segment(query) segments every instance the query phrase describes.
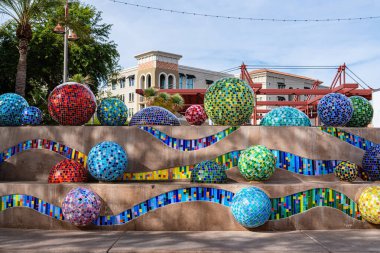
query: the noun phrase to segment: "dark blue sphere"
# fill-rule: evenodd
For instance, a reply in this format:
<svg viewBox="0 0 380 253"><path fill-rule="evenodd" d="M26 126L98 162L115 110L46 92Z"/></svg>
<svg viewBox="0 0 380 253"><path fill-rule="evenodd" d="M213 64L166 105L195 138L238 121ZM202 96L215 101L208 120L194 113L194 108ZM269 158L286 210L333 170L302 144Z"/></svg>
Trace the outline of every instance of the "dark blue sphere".
<svg viewBox="0 0 380 253"><path fill-rule="evenodd" d="M109 141L105 141L100 143L93 147L89 153L88 158L88 170L91 175L95 178L101 181L113 181L120 177L126 171L128 162L127 155L123 147L118 144L114 142Z"/></svg>
<svg viewBox="0 0 380 253"><path fill-rule="evenodd" d="M22 125L22 113L25 108L29 106L27 102L22 96L12 93L6 93L0 96L0 126L18 126Z"/></svg>
<svg viewBox="0 0 380 253"><path fill-rule="evenodd" d="M167 125L178 126L181 124L180 123L177 117L172 113L166 109L161 107L156 106L152 106L143 109L135 114L133 116L129 124L130 126L141 125Z"/></svg>
<svg viewBox="0 0 380 253"><path fill-rule="evenodd" d="M40 125L42 121L42 113L40 109L36 107L32 106L25 108L22 113L22 121L23 125Z"/></svg>
<svg viewBox="0 0 380 253"><path fill-rule="evenodd" d="M362 169L368 177L369 180L373 181L380 180L380 146L379 144L372 147L366 151L363 157L362 165Z"/></svg>
<svg viewBox="0 0 380 253"><path fill-rule="evenodd" d="M353 114L353 106L351 100L347 97L341 94L337 93L331 93L324 96L319 102L317 107L318 115L323 124L327 126L345 126L350 120Z"/></svg>
<svg viewBox="0 0 380 253"><path fill-rule="evenodd" d="M127 120L128 116L128 109L126 105L120 100L116 98L106 98L108 99L103 99L97 109L97 116L99 120L102 125L113 126L120 126L124 125Z"/></svg>

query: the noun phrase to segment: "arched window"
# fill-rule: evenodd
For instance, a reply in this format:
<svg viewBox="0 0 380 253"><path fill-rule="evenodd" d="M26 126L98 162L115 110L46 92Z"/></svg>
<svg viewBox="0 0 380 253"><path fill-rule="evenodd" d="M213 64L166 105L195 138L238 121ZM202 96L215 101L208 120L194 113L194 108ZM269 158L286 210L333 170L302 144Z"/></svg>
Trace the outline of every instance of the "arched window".
<svg viewBox="0 0 380 253"><path fill-rule="evenodd" d="M161 75L160 73L159 79L160 89L165 89L166 87L166 76L163 72Z"/></svg>
<svg viewBox="0 0 380 253"><path fill-rule="evenodd" d="M151 75L149 74L147 74L146 80L147 88L151 88Z"/></svg>
<svg viewBox="0 0 380 253"><path fill-rule="evenodd" d="M175 85L174 80L174 76L173 75L169 75L168 78L168 89L172 89L176 87L174 87Z"/></svg>
<svg viewBox="0 0 380 253"><path fill-rule="evenodd" d="M145 77L143 74L140 78L140 87L141 89L145 89Z"/></svg>

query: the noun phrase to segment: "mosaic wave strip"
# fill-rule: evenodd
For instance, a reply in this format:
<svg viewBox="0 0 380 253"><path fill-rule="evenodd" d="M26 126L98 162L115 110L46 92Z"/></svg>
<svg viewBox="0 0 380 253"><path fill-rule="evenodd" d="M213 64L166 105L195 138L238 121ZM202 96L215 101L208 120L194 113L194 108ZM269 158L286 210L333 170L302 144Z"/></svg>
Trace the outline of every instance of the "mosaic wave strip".
<svg viewBox="0 0 380 253"><path fill-rule="evenodd" d="M25 151L33 149L37 149L48 150L56 153L63 156L63 157L77 161L85 167L87 162L87 155L79 151L69 147L65 145L55 141L46 139L36 139L32 140L28 140L24 142L18 144L6 150L0 154L0 164L11 157Z"/></svg>
<svg viewBox="0 0 380 253"><path fill-rule="evenodd" d="M122 225L153 210L176 203L182 203L199 201L216 203L228 207L230 206L234 193L226 190L213 188L201 187L193 187L187 188L179 189L164 193L143 202L114 216L101 216L93 223L98 226ZM282 197L271 199L272 209L270 220L278 220L290 217L307 211L315 207L328 207L335 208L355 219L361 220L361 216L356 203L344 194L329 188L316 188ZM40 213L58 220L64 220L61 208L32 196L15 194L4 196L0 198L0 212L10 208L19 207L23 207L30 208Z"/></svg>
<svg viewBox="0 0 380 253"><path fill-rule="evenodd" d="M376 143L370 141L364 138L354 134L348 132L338 128L332 127L319 127L319 129L326 133L331 135L341 140L366 151L367 150L372 147L376 145Z"/></svg>
<svg viewBox="0 0 380 253"><path fill-rule="evenodd" d="M139 128L144 131L152 135L163 143L167 146L174 149L182 151L192 151L197 150L208 147L220 141L232 133L236 131L239 127L231 127L215 134L210 136L198 139L183 139L172 137L158 130L153 127L147 126L140 126Z"/></svg>

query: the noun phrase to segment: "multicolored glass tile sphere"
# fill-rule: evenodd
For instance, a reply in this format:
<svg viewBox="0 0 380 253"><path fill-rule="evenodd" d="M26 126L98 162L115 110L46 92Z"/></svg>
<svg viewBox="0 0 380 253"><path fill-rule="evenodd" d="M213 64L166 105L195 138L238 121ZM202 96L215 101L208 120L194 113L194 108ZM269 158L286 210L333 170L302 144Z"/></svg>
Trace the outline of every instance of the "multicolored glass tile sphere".
<svg viewBox="0 0 380 253"><path fill-rule="evenodd" d="M223 165L221 165L214 161L203 161L195 166L191 172L191 182L202 183L226 183L227 179L226 170L228 169Z"/></svg>
<svg viewBox="0 0 380 253"><path fill-rule="evenodd" d="M318 115L322 123L327 126L345 126L350 120L353 114L354 109L351 100L347 97L341 94L337 93L331 93L324 96L319 102L317 108Z"/></svg>
<svg viewBox="0 0 380 253"><path fill-rule="evenodd" d="M29 107L29 106L26 100L21 96L14 93L6 93L0 96L0 126L18 126L22 125L22 113L25 108Z"/></svg>
<svg viewBox="0 0 380 253"><path fill-rule="evenodd" d="M50 183L62 183L69 182L73 183L82 182L87 182L88 180L88 173L86 169L79 162L69 159L64 159L55 165L51 170L49 174L48 181Z"/></svg>
<svg viewBox="0 0 380 253"><path fill-rule="evenodd" d="M112 126L120 126L124 125L128 118L128 109L126 105L120 100L116 98L105 98L107 99L103 99L97 109L97 116L101 124L101 125Z"/></svg>
<svg viewBox="0 0 380 253"><path fill-rule="evenodd" d="M172 113L166 109L158 106L152 106L143 109L138 112L134 114L130 121L129 125L131 126L148 125L165 125L177 126L181 125L177 117Z"/></svg>
<svg viewBox="0 0 380 253"><path fill-rule="evenodd" d="M334 173L337 178L342 181L352 182L353 181L357 178L359 169L357 165L356 164L349 161L342 161L344 162L340 162L334 169Z"/></svg>
<svg viewBox="0 0 380 253"><path fill-rule="evenodd" d="M32 106L25 108L22 113L22 124L25 125L40 125L42 121L42 113L40 109L36 107Z"/></svg>
<svg viewBox="0 0 380 253"><path fill-rule="evenodd" d="M380 145L378 144L377 144L366 151L363 157L362 164L362 170L366 172L370 181L373 181L380 180Z"/></svg>
<svg viewBox="0 0 380 253"><path fill-rule="evenodd" d="M201 125L206 121L207 117L207 115L204 109L201 105L191 105L185 112L185 117L187 121L190 125Z"/></svg>
<svg viewBox="0 0 380 253"><path fill-rule="evenodd" d="M97 144L90 150L88 157L88 170L91 175L95 178L101 181L113 181L123 175L127 168L128 163L127 154L123 147L118 144L114 142L109 141L105 141Z"/></svg>
<svg viewBox="0 0 380 253"><path fill-rule="evenodd" d="M358 203L359 210L363 218L367 221L374 224L380 224L380 186L371 186L364 189L359 198Z"/></svg>
<svg viewBox="0 0 380 253"><path fill-rule="evenodd" d="M373 114L374 113L373 108L369 101L365 98L360 96L353 96L349 98L351 100L353 107L353 114L350 120L346 125L348 127L365 127L372 122Z"/></svg>
<svg viewBox="0 0 380 253"><path fill-rule="evenodd" d="M273 109L268 113L264 116L260 123L261 126L311 126L311 124L310 120L305 113L295 108L284 106Z"/></svg>
<svg viewBox="0 0 380 253"><path fill-rule="evenodd" d="M274 173L276 164L276 160L272 152L264 146L260 145L252 146L247 149L242 151L238 161L238 167L240 172L245 179L252 181L252 180L257 181L264 181L269 179Z"/></svg>
<svg viewBox="0 0 380 253"><path fill-rule="evenodd" d="M265 224L268 220L271 214L271 202L267 194L260 189L255 187L250 187L242 189L235 194L232 200L231 207L231 211L236 221L243 226L249 228L254 228Z"/></svg>
<svg viewBox="0 0 380 253"><path fill-rule="evenodd" d="M79 188L72 189L66 196L62 204L62 211L64 219L76 226L86 226L90 224L94 221L99 217L102 205L101 199L97 194L90 190L82 187L77 187Z"/></svg>
<svg viewBox="0 0 380 253"><path fill-rule="evenodd" d="M83 125L88 122L96 111L96 100L94 95L90 89L85 85L73 82L68 82L70 83L65 83L58 86L53 90L49 96L48 101L48 109L50 114L53 119L61 125L74 125L76 126Z"/></svg>
<svg viewBox="0 0 380 253"><path fill-rule="evenodd" d="M204 101L205 111L214 124L219 125L242 125L249 122L254 108L254 93L250 86L245 82L237 78L224 78L217 81L209 87L205 95Z"/></svg>

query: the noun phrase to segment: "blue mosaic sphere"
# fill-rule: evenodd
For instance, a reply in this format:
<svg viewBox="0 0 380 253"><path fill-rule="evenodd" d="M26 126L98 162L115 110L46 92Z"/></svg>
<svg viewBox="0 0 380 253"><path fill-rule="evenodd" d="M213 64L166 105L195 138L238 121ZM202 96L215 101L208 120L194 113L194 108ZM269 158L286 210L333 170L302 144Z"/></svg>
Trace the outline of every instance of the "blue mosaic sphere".
<svg viewBox="0 0 380 253"><path fill-rule="evenodd" d="M141 125L167 125L178 126L181 124L180 123L177 117L172 113L166 109L161 107L156 106L152 106L143 109L133 115L129 124L130 126Z"/></svg>
<svg viewBox="0 0 380 253"><path fill-rule="evenodd" d="M22 113L25 108L29 106L27 102L22 96L12 93L6 93L0 96L0 126L18 126L22 125Z"/></svg>
<svg viewBox="0 0 380 253"><path fill-rule="evenodd" d="M127 155L123 147L118 144L114 142L108 141L99 143L92 148L88 156L88 170L91 175L95 178L101 181L113 181L120 177L126 171L128 162Z"/></svg>
<svg viewBox="0 0 380 253"><path fill-rule="evenodd" d="M323 124L327 126L345 126L350 120L353 114L354 109L351 100L347 97L341 94L337 93L331 93L324 96L319 102L317 107L318 115Z"/></svg>
<svg viewBox="0 0 380 253"><path fill-rule="evenodd" d="M25 108L22 113L22 121L23 125L40 125L42 121L42 113L40 109L36 107L32 106Z"/></svg>
<svg viewBox="0 0 380 253"><path fill-rule="evenodd" d="M368 180L373 181L380 180L380 145L378 144L368 149L365 153L363 157L362 164L362 169L364 173L368 176Z"/></svg>
<svg viewBox="0 0 380 253"><path fill-rule="evenodd" d="M267 222L271 214L271 202L267 194L260 189L255 187L249 187L242 189L235 194L232 200L231 207L231 211L235 219L239 223L243 226L249 228L254 228L262 225Z"/></svg>
<svg viewBox="0 0 380 253"><path fill-rule="evenodd" d="M106 98L108 99L103 99L97 109L97 116L99 120L102 125L113 126L120 126L124 125L127 120L128 116L128 109L126 105L120 100L116 98Z"/></svg>
<svg viewBox="0 0 380 253"><path fill-rule="evenodd" d="M295 108L284 106L283 107L279 107L272 110L264 116L260 123L261 126L311 126L311 124L310 120L305 113Z"/></svg>
<svg viewBox="0 0 380 253"><path fill-rule="evenodd" d="M195 166L191 172L191 182L204 183L226 183L227 179L226 170L228 169L223 165L219 165L217 162L213 161L203 161Z"/></svg>

